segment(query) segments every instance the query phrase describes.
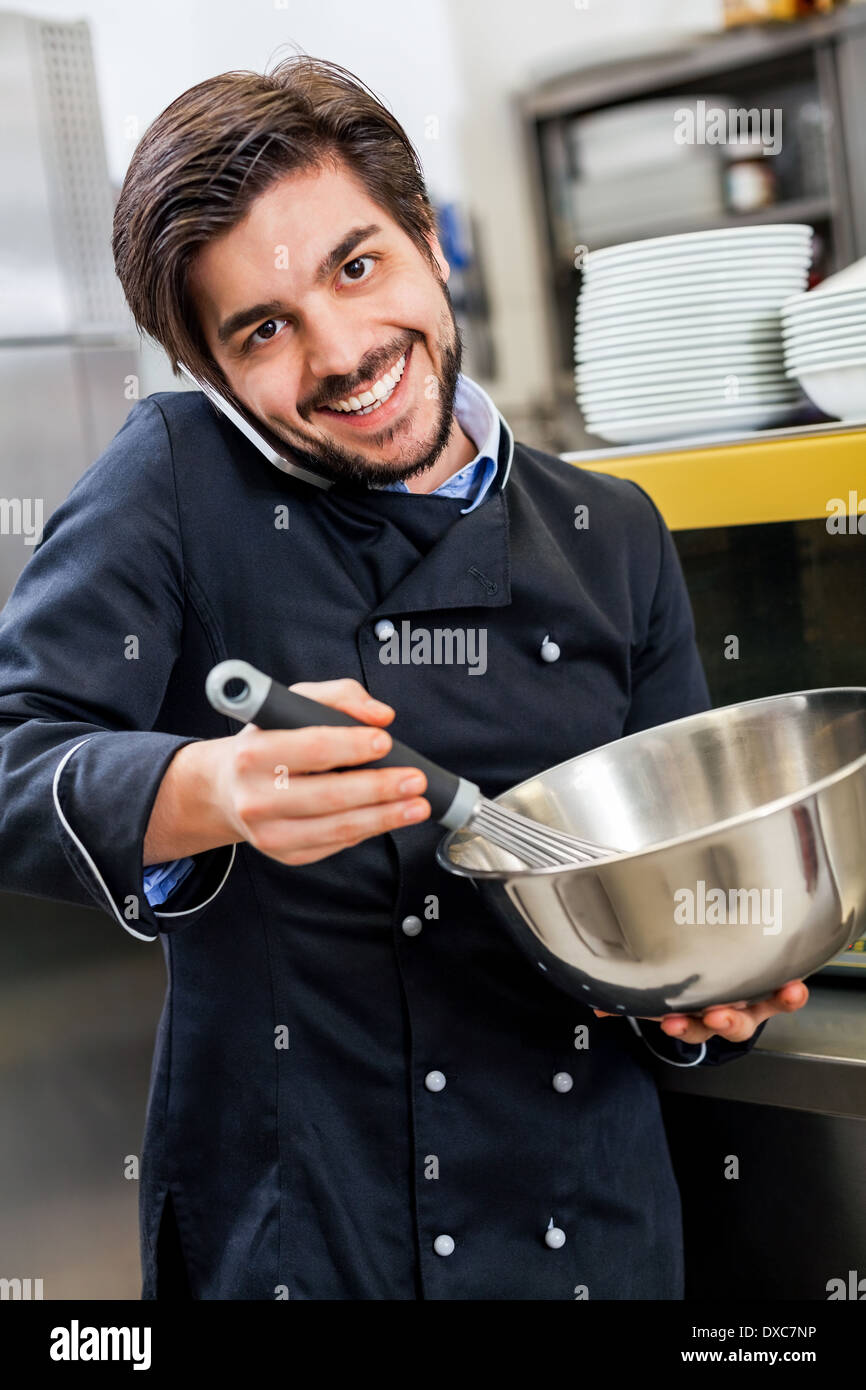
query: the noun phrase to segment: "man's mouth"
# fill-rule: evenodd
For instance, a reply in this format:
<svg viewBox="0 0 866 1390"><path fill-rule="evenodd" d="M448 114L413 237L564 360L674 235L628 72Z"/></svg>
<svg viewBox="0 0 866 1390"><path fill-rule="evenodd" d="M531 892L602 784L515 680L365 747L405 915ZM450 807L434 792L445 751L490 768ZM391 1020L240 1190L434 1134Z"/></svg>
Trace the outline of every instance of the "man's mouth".
<svg viewBox="0 0 866 1390"><path fill-rule="evenodd" d="M405 393L405 379L412 351L411 345L393 364L390 368L361 392L332 400L326 405L318 408L319 412L327 416L335 417L364 426L374 424L378 427L394 414Z"/></svg>

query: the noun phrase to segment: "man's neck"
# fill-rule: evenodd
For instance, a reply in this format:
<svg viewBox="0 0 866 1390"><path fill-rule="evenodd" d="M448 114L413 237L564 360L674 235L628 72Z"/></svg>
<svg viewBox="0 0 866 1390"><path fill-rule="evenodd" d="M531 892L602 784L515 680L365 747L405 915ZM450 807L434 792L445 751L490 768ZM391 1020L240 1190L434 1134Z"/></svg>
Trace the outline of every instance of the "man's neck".
<svg viewBox="0 0 866 1390"><path fill-rule="evenodd" d="M430 493L474 459L478 453L478 447L460 427L455 413L452 418L452 427L447 446L434 466L423 474L406 480L406 486L409 491L415 493Z"/></svg>

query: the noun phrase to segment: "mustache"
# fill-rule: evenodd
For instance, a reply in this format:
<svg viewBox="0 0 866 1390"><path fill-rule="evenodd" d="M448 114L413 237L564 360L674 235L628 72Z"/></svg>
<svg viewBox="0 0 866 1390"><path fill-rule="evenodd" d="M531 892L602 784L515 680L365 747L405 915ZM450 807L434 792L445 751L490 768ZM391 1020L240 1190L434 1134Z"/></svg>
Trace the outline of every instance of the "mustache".
<svg viewBox="0 0 866 1390"><path fill-rule="evenodd" d="M365 385L374 381L402 355L406 353L420 335L413 335L409 340L380 350L366 359L361 370L354 374L353 378L343 378L331 377L327 378L313 400L299 407L299 413L303 416L331 401L357 394L359 389L364 389Z"/></svg>

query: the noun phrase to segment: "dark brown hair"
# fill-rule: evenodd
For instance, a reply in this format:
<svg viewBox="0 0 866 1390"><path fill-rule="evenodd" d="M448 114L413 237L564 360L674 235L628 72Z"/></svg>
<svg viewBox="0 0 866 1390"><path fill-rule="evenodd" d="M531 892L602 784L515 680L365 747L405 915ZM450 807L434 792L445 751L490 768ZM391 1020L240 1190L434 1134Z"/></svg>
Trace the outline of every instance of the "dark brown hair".
<svg viewBox="0 0 866 1390"><path fill-rule="evenodd" d="M374 93L349 71L334 63L297 52L266 73L230 71L197 84L173 101L150 125L133 154L115 210L112 243L116 270L137 326L161 345L177 375L179 359L195 374L234 400L221 370L211 356L188 295L187 276L191 261L206 242L237 225L258 195L284 175L342 161L360 179L372 199L391 216L437 270L427 238L436 228L419 158L403 128Z"/></svg>

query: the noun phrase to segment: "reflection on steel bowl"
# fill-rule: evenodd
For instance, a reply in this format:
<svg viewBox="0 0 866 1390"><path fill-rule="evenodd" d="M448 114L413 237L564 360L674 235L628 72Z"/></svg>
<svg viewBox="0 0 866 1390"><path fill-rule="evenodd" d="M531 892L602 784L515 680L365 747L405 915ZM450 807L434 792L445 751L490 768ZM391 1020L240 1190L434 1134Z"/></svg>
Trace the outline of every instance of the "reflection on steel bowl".
<svg viewBox="0 0 866 1390"><path fill-rule="evenodd" d="M697 1012L714 1004L758 1001L789 980L815 972L866 930L866 687L818 689L744 702L664 724L613 742L559 764L494 798L499 804L602 844L617 844L623 852L573 869L524 869L518 860L469 829L449 833L438 846L437 859L447 870L473 879L486 905L502 920L531 961L551 982L588 1005L626 1015L651 1017L673 1012Z"/></svg>

